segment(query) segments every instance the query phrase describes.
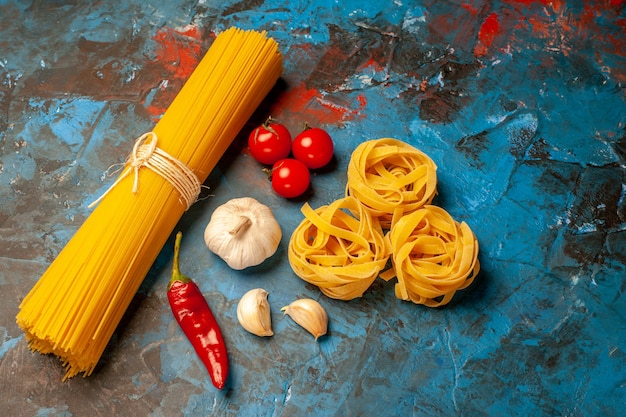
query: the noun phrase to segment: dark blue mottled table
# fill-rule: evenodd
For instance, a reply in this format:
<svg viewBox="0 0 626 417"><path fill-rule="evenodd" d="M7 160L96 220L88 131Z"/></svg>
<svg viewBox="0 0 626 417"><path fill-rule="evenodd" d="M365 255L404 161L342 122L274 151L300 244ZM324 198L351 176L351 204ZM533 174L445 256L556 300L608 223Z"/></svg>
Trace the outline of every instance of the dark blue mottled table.
<svg viewBox="0 0 626 417"><path fill-rule="evenodd" d="M9 416L298 416L316 414L320 416L619 416L626 402L626 97L626 6L622 0L575 2L531 0L485 1L296 1L152 1L82 2L2 0L0 10L0 413ZM61 382L63 372L56 358L31 353L14 319L20 301L89 213L88 205L111 183L103 174L112 163L123 161L137 136L151 129L218 32L232 26L266 31L279 42L286 68L280 83L239 136L206 182L213 196L194 205L182 219L184 272L197 279L223 326L233 369L228 390L217 391L172 318L164 292L171 268L171 244L160 254L92 376ZM472 286L456 296L447 308L431 309L395 299L392 284L379 279L362 298L348 302L332 300L294 276L287 262L286 244L291 231L303 219L299 209L305 200L316 208L344 195L348 157L359 142L382 137L400 138L428 153L438 165L439 193L435 202L471 226L480 241L482 270ZM304 121L327 128L337 143L334 165L314 175L312 191L296 202L277 198L245 147L246 133L270 113L296 132ZM251 196L273 208L285 233L277 254L261 266L239 272L230 269L204 246L202 234L214 208L233 197ZM246 333L236 322L236 304L243 292L261 286L270 293L275 337L262 339ZM294 299L303 296L319 299L330 315L330 334L316 343L278 310Z"/></svg>

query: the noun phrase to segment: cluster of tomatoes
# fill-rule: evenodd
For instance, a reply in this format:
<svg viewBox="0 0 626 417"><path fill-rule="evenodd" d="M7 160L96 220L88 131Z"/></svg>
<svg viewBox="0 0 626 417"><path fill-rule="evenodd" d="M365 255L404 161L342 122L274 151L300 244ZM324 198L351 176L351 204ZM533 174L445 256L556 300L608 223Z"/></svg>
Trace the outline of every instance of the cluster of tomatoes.
<svg viewBox="0 0 626 417"><path fill-rule="evenodd" d="M253 130L250 134L248 140L248 146L251 154L259 163L271 166L270 172L272 188L277 194L285 198L293 198L302 195L309 187L311 179L309 170L321 168L328 164L332 159L334 150L334 144L329 134L321 128L305 126L304 130L293 139L288 129L283 125L270 117L267 121Z"/></svg>

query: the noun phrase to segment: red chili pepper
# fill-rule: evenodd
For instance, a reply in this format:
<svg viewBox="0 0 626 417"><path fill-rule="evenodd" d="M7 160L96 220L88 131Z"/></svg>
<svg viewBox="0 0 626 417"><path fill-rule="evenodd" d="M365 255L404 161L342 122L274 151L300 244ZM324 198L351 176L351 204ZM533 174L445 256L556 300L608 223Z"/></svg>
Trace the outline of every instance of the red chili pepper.
<svg viewBox="0 0 626 417"><path fill-rule="evenodd" d="M169 282L167 296L174 316L185 334L192 344L196 352L208 370L214 386L220 390L224 387L228 374L229 366L226 346L219 326L199 287L188 277L181 274L179 268L179 256L182 233L178 231L175 242L172 276Z"/></svg>

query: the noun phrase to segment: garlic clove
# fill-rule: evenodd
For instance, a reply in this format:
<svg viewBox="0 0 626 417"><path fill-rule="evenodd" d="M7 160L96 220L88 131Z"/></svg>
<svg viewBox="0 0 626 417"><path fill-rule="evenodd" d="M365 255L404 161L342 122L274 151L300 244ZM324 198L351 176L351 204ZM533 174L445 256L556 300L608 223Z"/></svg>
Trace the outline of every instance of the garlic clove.
<svg viewBox="0 0 626 417"><path fill-rule="evenodd" d="M327 333L328 318L325 309L316 301L312 299L299 299L286 306L281 309L285 314L290 316L293 320L295 322L308 331L314 336L316 340Z"/></svg>
<svg viewBox="0 0 626 417"><path fill-rule="evenodd" d="M207 226L204 233L205 242L208 248L223 259L231 268L239 270L258 265L275 253L282 237L282 232L279 224L276 220L271 209L267 206L250 197L232 199L215 209Z"/></svg>
<svg viewBox="0 0 626 417"><path fill-rule="evenodd" d="M261 337L268 336L272 336L273 332L271 324L270 306L267 300L268 294L264 289L258 288L249 291L243 295L238 304L237 309L237 317L239 322L246 331Z"/></svg>

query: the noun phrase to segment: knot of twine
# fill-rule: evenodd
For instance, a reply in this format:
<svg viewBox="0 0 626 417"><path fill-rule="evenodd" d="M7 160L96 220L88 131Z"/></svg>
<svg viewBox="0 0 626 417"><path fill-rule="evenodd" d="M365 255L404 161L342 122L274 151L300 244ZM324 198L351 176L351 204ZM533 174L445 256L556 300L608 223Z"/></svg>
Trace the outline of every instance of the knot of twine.
<svg viewBox="0 0 626 417"><path fill-rule="evenodd" d="M114 183L95 201L87 207L91 208L97 204L117 185L125 178L129 175L134 172L134 181L132 191L135 194L138 190L140 168L145 167L156 173L165 179L178 191L185 202L188 209L197 199L201 190L201 183L191 169L181 162L161 149L157 147L157 135L153 132L147 132L138 138L135 142L132 153L127 160L127 166Z"/></svg>

